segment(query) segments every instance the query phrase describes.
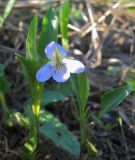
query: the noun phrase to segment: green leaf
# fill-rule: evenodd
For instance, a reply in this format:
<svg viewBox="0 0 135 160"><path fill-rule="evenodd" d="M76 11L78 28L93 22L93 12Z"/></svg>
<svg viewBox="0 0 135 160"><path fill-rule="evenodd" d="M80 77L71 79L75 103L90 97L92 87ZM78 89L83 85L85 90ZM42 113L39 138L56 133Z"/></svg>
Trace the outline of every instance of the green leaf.
<svg viewBox="0 0 135 160"><path fill-rule="evenodd" d="M44 93L43 91L43 94L41 102L41 106L45 106L51 103L52 103L64 100L67 96L68 95L64 95L61 91L62 90L55 90L57 89L49 90L51 89L46 89ZM24 105L24 108L27 106L32 104L32 102L30 98L24 103L23 107Z"/></svg>
<svg viewBox="0 0 135 160"><path fill-rule="evenodd" d="M129 5L128 10L133 11L135 10L135 6L130 7ZM133 14L134 14L134 13L133 12Z"/></svg>
<svg viewBox="0 0 135 160"><path fill-rule="evenodd" d="M77 77L78 79L78 97L79 95L78 99L79 97L79 102L82 107L85 107L86 105L89 94L90 87L89 86L90 82L89 84L89 80L85 72L82 73L76 76L79 76Z"/></svg>
<svg viewBox="0 0 135 160"><path fill-rule="evenodd" d="M45 43L45 47L49 42L53 41L57 41L58 27L58 18L56 12L53 8L50 8L47 12L46 16L48 20L48 23L46 27L46 33L44 39Z"/></svg>
<svg viewBox="0 0 135 160"><path fill-rule="evenodd" d="M24 146L25 152L29 153L30 154L31 153L32 154L35 150L36 149L38 140L37 139L37 130L34 126L33 128L31 128L28 139Z"/></svg>
<svg viewBox="0 0 135 160"><path fill-rule="evenodd" d="M23 127L29 127L30 126L30 122L28 118L23 115L22 113L18 112L14 112L12 116L14 123L14 124L18 124ZM28 108L28 107L27 106L27 108ZM29 106L29 108L30 108L30 107ZM32 113L32 110L31 111ZM29 116L29 118L30 118L30 117Z"/></svg>
<svg viewBox="0 0 135 160"><path fill-rule="evenodd" d="M81 20L82 18L81 10L73 10L71 11L69 16L70 16L78 20Z"/></svg>
<svg viewBox="0 0 135 160"><path fill-rule="evenodd" d="M57 41L58 27L58 18L56 13L54 9L50 8L47 12L45 17L43 18L42 27L40 34L39 40L38 43L38 54L39 54L42 61L45 62L47 61L47 58L44 52L46 45L52 41Z"/></svg>
<svg viewBox="0 0 135 160"><path fill-rule="evenodd" d="M65 49L68 49L68 23L69 9L69 4L68 0L64 0L66 1L61 5L60 10L60 27L62 35L62 44Z"/></svg>
<svg viewBox="0 0 135 160"><path fill-rule="evenodd" d="M78 86L77 75L71 75L69 81L70 79L70 83L72 94L77 98L79 98L78 91Z"/></svg>
<svg viewBox="0 0 135 160"><path fill-rule="evenodd" d="M2 76L0 76L0 91L2 92L6 92L10 91L10 83Z"/></svg>
<svg viewBox="0 0 135 160"><path fill-rule="evenodd" d="M68 128L55 117L50 113L46 111L42 110L40 110L39 119L40 123L42 123L42 125L40 127L40 135L41 133L44 137L49 139L57 145L58 145L63 149L70 153L71 154L77 156L79 156L80 152L80 145L74 134L68 130ZM15 119L17 122L18 123L24 125L22 126L27 126L29 127L33 125L28 126L30 121L30 124L33 118L32 109L30 106L25 106L24 111L24 117L22 114L20 118L20 114L15 115ZM30 140L30 144L29 143L28 142L27 149L28 147L29 151L32 151L32 146L30 145L32 142L33 144L33 139L31 143L31 140ZM28 138L31 139L31 135L30 138ZM29 123L28 121L29 119ZM29 118L26 118L27 117Z"/></svg>
<svg viewBox="0 0 135 160"><path fill-rule="evenodd" d="M35 108L33 108L33 110L35 113L36 115L39 111L39 107L42 95L44 83L39 83L36 79L36 74L37 70L41 67L41 64L37 61L29 60L24 58L18 54L16 54L16 58L22 65L23 66L25 75L29 82L29 87L31 92L32 102L33 106L38 106Z"/></svg>
<svg viewBox="0 0 135 160"><path fill-rule="evenodd" d="M24 69L25 75L28 80L30 83L34 83L37 82L36 78L36 74L37 70L41 67L41 64L37 61L27 59L16 53L15 55L17 60L20 62Z"/></svg>
<svg viewBox="0 0 135 160"><path fill-rule="evenodd" d="M46 36L47 32L46 34L47 30L48 21L47 17L44 17L43 19L41 32L40 33L39 42L38 40L38 44L37 48L38 46L37 50L38 48L38 53L41 59L41 60L45 60L48 58L45 56L44 49L45 51L46 41L47 37Z"/></svg>
<svg viewBox="0 0 135 160"><path fill-rule="evenodd" d="M34 60L37 61L38 59L37 47L36 36L37 31L38 17L36 14L31 22L31 24L30 24L27 36L26 43L26 58L30 60Z"/></svg>
<svg viewBox="0 0 135 160"><path fill-rule="evenodd" d="M58 145L65 150L71 154L77 156L79 156L80 150L80 145L78 141L72 132L69 131L67 127L63 124L55 117L50 113L46 111L42 110L40 110L39 119L40 123L42 123L41 127L40 128L40 133L43 135L47 138L51 140L57 145ZM32 109L30 106L25 106L24 109L24 115L27 117L29 117L29 121L31 122L33 118ZM18 118L18 114L16 119L18 121L16 122L23 124L23 125L30 124L27 122L27 118L25 121L23 115L23 119Z"/></svg>
<svg viewBox="0 0 135 160"><path fill-rule="evenodd" d="M78 75L73 77L73 75L70 80L71 82L71 86L73 95L76 97L79 107L79 110L78 108L74 108L76 109L76 113L79 113L80 129L80 140L81 146L85 145L86 144L87 136L87 122L89 118L90 114L89 116L89 111L86 105L89 94L89 89L90 91L89 84L89 79L87 77L86 73L84 72Z"/></svg>
<svg viewBox="0 0 135 160"><path fill-rule="evenodd" d="M41 105L44 106L48 104L60 101L64 100L65 96L59 91L55 90L47 90L43 93L42 102L41 100Z"/></svg>
<svg viewBox="0 0 135 160"><path fill-rule="evenodd" d="M54 143L58 145L65 150L71 154L77 156L79 156L80 152L80 145L78 141L75 136L74 136L72 132L69 131L67 127L63 124L56 118L50 113L47 112L44 120L45 120L43 124L40 128L40 133L42 134L49 139L51 139Z"/></svg>
<svg viewBox="0 0 135 160"><path fill-rule="evenodd" d="M106 93L101 97L101 110L99 115L99 119L100 118L106 113L117 107L127 96L131 93L132 89L129 85L125 85L127 86L120 87Z"/></svg>
<svg viewBox="0 0 135 160"><path fill-rule="evenodd" d="M3 76L4 69L4 65L0 63L0 76Z"/></svg>
<svg viewBox="0 0 135 160"><path fill-rule="evenodd" d="M57 83L57 86L56 84L52 87L55 89L61 92L65 97L69 96L73 96L72 95L71 87L68 87L72 84L70 84L70 80L69 80L64 83Z"/></svg>
<svg viewBox="0 0 135 160"><path fill-rule="evenodd" d="M82 73L77 75L72 75L70 78L70 82L71 88L73 95L77 98L79 105L81 105L82 108L85 108L87 100L89 95L90 87L90 83L88 78L85 72Z"/></svg>
<svg viewBox="0 0 135 160"><path fill-rule="evenodd" d="M87 140L87 145L88 153L91 155L96 155L98 152L96 148L91 142Z"/></svg>
<svg viewBox="0 0 135 160"><path fill-rule="evenodd" d="M128 80L127 83L131 88L133 92L134 91L135 93L135 80Z"/></svg>

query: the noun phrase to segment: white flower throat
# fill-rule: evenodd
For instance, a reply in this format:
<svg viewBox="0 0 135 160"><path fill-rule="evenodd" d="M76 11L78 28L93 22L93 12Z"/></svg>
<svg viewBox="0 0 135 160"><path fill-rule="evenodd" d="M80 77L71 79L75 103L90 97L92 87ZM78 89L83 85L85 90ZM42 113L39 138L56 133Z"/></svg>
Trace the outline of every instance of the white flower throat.
<svg viewBox="0 0 135 160"><path fill-rule="evenodd" d="M54 54L54 55L51 59L51 63L55 71L60 72L58 73L63 73L65 69L65 64L63 63L63 59L64 57L60 55L60 54L57 48L56 47Z"/></svg>

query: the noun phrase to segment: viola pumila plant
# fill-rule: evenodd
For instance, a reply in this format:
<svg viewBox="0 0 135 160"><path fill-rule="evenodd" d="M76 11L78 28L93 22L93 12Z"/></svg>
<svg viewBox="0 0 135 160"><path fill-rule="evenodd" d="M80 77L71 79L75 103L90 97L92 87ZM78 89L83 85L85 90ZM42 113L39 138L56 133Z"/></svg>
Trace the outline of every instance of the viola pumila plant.
<svg viewBox="0 0 135 160"><path fill-rule="evenodd" d="M53 8L49 9L43 18L40 33L37 40L38 17L37 13L32 20L29 27L26 40L26 55L25 57L18 53L15 54L16 59L19 61L22 67L21 70L25 77L28 82L28 86L30 94L28 100L24 103L23 107L24 113L17 112L10 114L10 112L5 104L4 91L0 89L0 100L4 114L4 122L6 122L13 117L12 124L16 123L28 129L29 133L23 147L24 153L20 156L25 160L34 160L38 159L37 156L38 148L40 141L40 137L42 134L44 138L51 140L55 144L62 148L65 151L74 156L78 159L90 159L93 155L97 155L98 151L94 145L90 141L91 139L89 131L89 126L88 124L90 116L90 111L87 105L87 101L90 94L90 82L86 72L86 66L80 61L69 56L69 52L68 21L69 11L70 5L68 1L64 1L60 7L59 13ZM74 105L77 118L75 117L78 121L80 125L80 139L78 140L76 136L72 132L68 130L68 127L64 124L57 118L51 113L46 110L45 105L58 101L63 101L67 95L61 90L63 90L62 86L64 86L68 92L68 96L74 98ZM134 81L130 81L127 85L120 87L108 92L101 97L101 109L98 115L95 120L95 126L105 113L111 111L115 107L119 105L135 88ZM53 88L49 89L47 81L48 81L52 78L54 82ZM58 39L58 29L60 27L61 39ZM54 87L58 85L62 87L58 90ZM0 77L0 83L6 83L1 81L1 74ZM6 88L9 88L8 84ZM87 150L87 153L83 153ZM68 87L65 86L68 84Z"/></svg>
<svg viewBox="0 0 135 160"><path fill-rule="evenodd" d="M25 122L29 129L29 133L28 138L24 146L24 150L25 154L24 158L32 159L36 159L36 152L39 142L40 135L41 133L46 137L50 139L55 143L60 145L60 147L67 151L75 156L80 157L80 145L77 139L67 128L67 127L58 120L51 114L42 108L43 102L45 104L47 100L45 96L43 100L44 95L48 96L46 89L47 87L45 82L49 80L51 76L54 81L55 85L68 82L68 88L66 89L73 88L69 91L72 92L77 100L78 107L80 119L81 144L82 147L87 140L86 133L86 126L87 120L86 111L86 104L89 93L89 81L85 71L85 67L83 63L69 56L68 43L68 29L67 31L69 8L69 4L66 0L61 6L60 13L60 26L62 37L61 41L62 45L57 42L58 30L58 17L56 12L54 9L50 8L43 19L42 27L38 41L36 39L37 30L38 22L38 17L39 16L35 15L29 27L26 42L26 57L22 57L20 54L16 53L16 58L21 64L23 68L24 74L28 82L28 86L31 94L31 100L27 102L30 103L24 108L25 112L25 116L18 114L16 116L17 120L22 123L24 122L24 117L27 116L27 120ZM63 137L56 138L58 135L57 134L58 130ZM54 133L50 135L50 125L54 131ZM51 94L48 98L49 99L53 98ZM63 18L63 11L65 15L65 18ZM62 125L57 125L56 122L57 122ZM72 75L76 75L73 79ZM72 138L72 141L68 140ZM56 98L58 95L56 93ZM67 139L66 141L62 139ZM54 92L51 93L54 94Z"/></svg>

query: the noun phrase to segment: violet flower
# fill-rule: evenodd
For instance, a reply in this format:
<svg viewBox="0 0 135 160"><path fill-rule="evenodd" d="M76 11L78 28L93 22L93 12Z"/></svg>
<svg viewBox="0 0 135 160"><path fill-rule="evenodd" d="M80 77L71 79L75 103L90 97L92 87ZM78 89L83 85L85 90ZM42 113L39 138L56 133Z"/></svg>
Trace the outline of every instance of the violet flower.
<svg viewBox="0 0 135 160"><path fill-rule="evenodd" d="M85 67L81 62L70 57L67 57L67 51L59 44L53 41L46 46L45 51L46 56L47 56L50 61L38 70L36 74L36 78L38 82L44 82L48 80L52 77L56 82L64 82L68 80L70 76L70 73L80 73L84 72L85 68Z"/></svg>

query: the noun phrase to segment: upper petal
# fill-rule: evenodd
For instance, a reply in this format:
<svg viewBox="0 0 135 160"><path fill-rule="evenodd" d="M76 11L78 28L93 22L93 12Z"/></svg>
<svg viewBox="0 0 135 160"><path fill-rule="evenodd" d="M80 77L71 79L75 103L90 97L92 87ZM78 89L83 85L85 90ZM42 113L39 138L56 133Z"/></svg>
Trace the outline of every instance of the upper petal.
<svg viewBox="0 0 135 160"><path fill-rule="evenodd" d="M53 41L51 42L46 46L45 51L46 56L50 59L53 57L56 47L59 52L60 56L66 56L67 55L67 51L59 44L56 42Z"/></svg>
<svg viewBox="0 0 135 160"><path fill-rule="evenodd" d="M57 48L61 57L68 55L67 54L67 52L60 44L56 43Z"/></svg>
<svg viewBox="0 0 135 160"><path fill-rule="evenodd" d="M68 69L71 73L80 73L84 72L85 68L85 67L82 62L78 61L79 60L69 59L63 59L63 61L66 65Z"/></svg>
<svg viewBox="0 0 135 160"><path fill-rule="evenodd" d="M68 70L66 66L65 66L60 70L56 70L54 71L52 76L55 81L60 82L64 82L68 80L70 76L70 72Z"/></svg>
<svg viewBox="0 0 135 160"><path fill-rule="evenodd" d="M51 64L49 62L46 64L38 70L36 74L36 78L38 82L44 82L48 80L49 78L50 80L50 76L51 77L53 72Z"/></svg>

